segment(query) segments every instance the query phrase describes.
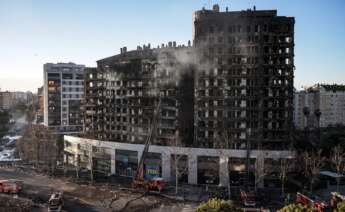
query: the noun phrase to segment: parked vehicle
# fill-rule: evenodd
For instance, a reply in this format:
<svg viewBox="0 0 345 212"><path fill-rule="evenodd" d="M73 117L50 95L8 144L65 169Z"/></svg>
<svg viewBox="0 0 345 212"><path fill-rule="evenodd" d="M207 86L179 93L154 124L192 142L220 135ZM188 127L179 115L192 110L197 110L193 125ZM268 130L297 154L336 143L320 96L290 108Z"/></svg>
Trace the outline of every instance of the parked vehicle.
<svg viewBox="0 0 345 212"><path fill-rule="evenodd" d="M310 194L303 194L299 192L297 192L296 198L296 202L301 204L303 205L307 205L311 207L314 210L318 212L324 212L328 210L329 206L326 202L320 200L316 197Z"/></svg>
<svg viewBox="0 0 345 212"><path fill-rule="evenodd" d="M63 204L64 206L63 196L63 192L56 192L52 194L48 202L48 212L61 212L62 210Z"/></svg>
<svg viewBox="0 0 345 212"><path fill-rule="evenodd" d="M145 179L144 176L144 161L148 152L151 141L155 135L154 136L155 129L156 131L158 116L158 112L160 108L161 103L161 99L159 97L159 102L157 108L157 110L155 110L153 119L153 123L151 127L149 135L146 140L143 152L139 161L136 174L132 182L132 188L134 189L143 188L147 191L152 190L158 190L160 193L165 187L165 183L162 178L156 177L155 177L151 179Z"/></svg>
<svg viewBox="0 0 345 212"><path fill-rule="evenodd" d="M331 192L331 194L330 207L334 209L337 208L337 204L340 202L341 202L345 201L345 196L337 192Z"/></svg>
<svg viewBox="0 0 345 212"><path fill-rule="evenodd" d="M244 206L249 207L254 207L256 206L256 202L255 193L252 191L247 191L241 190L240 193L241 198Z"/></svg>
<svg viewBox="0 0 345 212"><path fill-rule="evenodd" d="M0 180L0 193L7 193L16 194L20 192L21 192L22 188L22 181L10 179L11 180Z"/></svg>

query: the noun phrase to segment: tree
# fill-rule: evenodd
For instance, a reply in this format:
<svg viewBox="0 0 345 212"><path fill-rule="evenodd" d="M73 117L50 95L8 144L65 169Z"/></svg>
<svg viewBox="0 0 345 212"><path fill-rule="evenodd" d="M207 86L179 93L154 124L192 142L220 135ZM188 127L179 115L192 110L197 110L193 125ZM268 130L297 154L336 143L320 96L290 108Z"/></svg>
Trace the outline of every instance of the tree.
<svg viewBox="0 0 345 212"><path fill-rule="evenodd" d="M188 170L188 163L187 166L181 166L181 162L184 161L188 161L188 157L185 155L179 155L173 154L172 157L173 162L172 164L175 171L175 194L178 194L179 179L181 178L183 174L185 174Z"/></svg>
<svg viewBox="0 0 345 212"><path fill-rule="evenodd" d="M305 120L306 128L310 127L309 126L309 121L310 111L309 107L304 107L303 109L303 113L305 117Z"/></svg>
<svg viewBox="0 0 345 212"><path fill-rule="evenodd" d="M178 192L179 180L182 176L184 174L188 172L188 156L186 155L181 154L181 155L174 154L173 156L172 154L172 161L171 165L173 169L175 172L175 194L179 193ZM178 132L176 132L175 137L176 138L172 140L171 145L174 145L175 147L182 146L182 139ZM181 165L181 162L187 162L187 164L185 165Z"/></svg>
<svg viewBox="0 0 345 212"><path fill-rule="evenodd" d="M0 111L0 138L4 136L7 132L8 131L9 123L11 116L8 111Z"/></svg>
<svg viewBox="0 0 345 212"><path fill-rule="evenodd" d="M236 212L242 212L243 210L235 206L232 201L227 201L219 199L209 199L207 202L203 203L197 208L196 212Z"/></svg>
<svg viewBox="0 0 345 212"><path fill-rule="evenodd" d="M345 166L344 167L345 163L345 154L343 148L339 145L338 145L333 148L331 157L331 161L335 167L335 169L338 175L341 175L343 170L344 170ZM339 177L336 178L337 182L337 191L339 191L339 187L340 179Z"/></svg>
<svg viewBox="0 0 345 212"><path fill-rule="evenodd" d="M310 192L312 192L312 187L315 181L317 180L320 173L320 169L321 169L324 163L325 159L326 158L322 156L322 150L320 150L316 153L314 152L310 153L306 152L302 155L302 157L304 164L304 175L308 178L310 179Z"/></svg>
<svg viewBox="0 0 345 212"><path fill-rule="evenodd" d="M290 173L293 167L293 160L291 159L284 158L280 160L280 176L281 184L282 196L286 195L285 194L285 186L284 186L287 180L288 173Z"/></svg>
<svg viewBox="0 0 345 212"><path fill-rule="evenodd" d="M337 205L337 208L333 211L336 212L341 212L345 211L345 201L341 201L343 202L339 202Z"/></svg>
<svg viewBox="0 0 345 212"><path fill-rule="evenodd" d="M56 165L58 157L58 136L52 131L46 127L42 125L34 125L30 124L26 129L23 136L17 143L17 151L21 159L25 161L34 162L36 167L39 167L40 164L48 165L52 173L56 172L55 171Z"/></svg>
<svg viewBox="0 0 345 212"><path fill-rule="evenodd" d="M316 117L317 123L317 127L319 130L320 126L320 119L322 114L320 110L321 109L315 109L314 112L315 117Z"/></svg>
<svg viewBox="0 0 345 212"><path fill-rule="evenodd" d="M284 207L277 211L280 212L293 212L291 211L296 212L312 212L313 210L308 206L300 204L290 204Z"/></svg>

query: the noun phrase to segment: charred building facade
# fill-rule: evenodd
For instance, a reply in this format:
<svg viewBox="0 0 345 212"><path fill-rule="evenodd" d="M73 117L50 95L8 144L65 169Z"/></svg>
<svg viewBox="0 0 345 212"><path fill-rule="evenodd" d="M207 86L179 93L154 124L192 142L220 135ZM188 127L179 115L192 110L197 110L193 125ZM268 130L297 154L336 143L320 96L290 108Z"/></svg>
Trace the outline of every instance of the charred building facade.
<svg viewBox="0 0 345 212"><path fill-rule="evenodd" d="M215 5L212 10L203 9L195 12L193 16L194 32L194 47L199 54L198 59L201 68L196 72L195 87L195 145L209 148L256 149L280 149L286 147L290 137L293 120L293 94L294 60L294 17L277 16L277 10L252 10L228 12L228 8L223 12L219 12L219 6Z"/></svg>
<svg viewBox="0 0 345 212"><path fill-rule="evenodd" d="M151 144L162 145L182 145L187 146L192 144L193 138L193 91L194 87L193 74L193 66L189 63L185 63L179 60L180 55L189 55L191 48L181 46L177 47L175 43L171 43L166 47L153 49L149 46L139 47L133 51L127 51L126 47L121 48L121 53L117 55L97 61L97 69L86 69L85 84L85 132L87 136L95 139L131 143L144 143L151 127L154 127L153 120L155 110L158 110L158 120L154 131L154 140Z"/></svg>
<svg viewBox="0 0 345 212"><path fill-rule="evenodd" d="M115 174L123 176L133 176L141 160L150 130L154 129L148 152L144 160L145 175L154 175L168 181L174 180L177 169L187 170L183 177L178 177L191 184L212 184L224 186L232 185L236 186L244 184L264 186L263 176L270 178L279 175L275 173L269 176L264 173L267 166L273 171L281 158L294 158L294 152L285 150L289 143L293 121L292 108L293 95L294 47L294 18L278 16L276 10L250 10L234 12L221 12L216 4L212 10L203 9L194 13L194 37L193 46L177 46L175 42L153 49L148 45L129 52L125 47L121 49L120 54L97 61L97 68L85 68L84 126L86 138L65 136L65 162L79 166L92 167L106 174ZM181 156L181 161L174 167L176 155Z"/></svg>

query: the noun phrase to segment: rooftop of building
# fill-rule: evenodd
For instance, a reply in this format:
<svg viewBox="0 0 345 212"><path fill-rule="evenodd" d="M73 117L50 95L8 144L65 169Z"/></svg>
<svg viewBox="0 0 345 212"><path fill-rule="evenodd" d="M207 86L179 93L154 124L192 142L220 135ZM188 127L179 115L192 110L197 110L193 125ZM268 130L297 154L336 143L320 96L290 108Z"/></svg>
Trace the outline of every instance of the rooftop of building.
<svg viewBox="0 0 345 212"><path fill-rule="evenodd" d="M155 48L152 48L150 43L146 45L141 46L137 46L137 49L133 50L127 50L127 47L120 48L120 53L109 57L98 60L97 63L109 63L114 62L125 59L125 60L134 59L138 59L143 58L150 59L150 58L154 59L160 51L173 50L191 48L191 43L189 40L187 45L183 44L178 44L174 41L171 41L167 43L169 44L163 44L159 45Z"/></svg>
<svg viewBox="0 0 345 212"><path fill-rule="evenodd" d="M207 16L211 17L214 16L221 17L219 16L230 17L245 17L243 16L252 17L289 17L287 16L277 16L277 10L257 10L255 5L253 8L249 8L245 10L237 11L230 11L228 6L224 9L226 10L221 11L220 7L218 4L214 4L211 10L204 7L200 10L194 12L194 16L198 16L202 15L203 17ZM294 17L290 17L288 18L292 18Z"/></svg>
<svg viewBox="0 0 345 212"><path fill-rule="evenodd" d="M316 86L324 88L327 91L331 91L335 92L339 91L341 92L345 92L345 85L341 84L317 84Z"/></svg>
<svg viewBox="0 0 345 212"><path fill-rule="evenodd" d="M51 67L77 67L75 66L80 67L85 67L85 65L73 63L74 62L69 62L65 63L63 62L59 62L57 63L46 63L45 62L44 67L48 67L46 66Z"/></svg>
<svg viewBox="0 0 345 212"><path fill-rule="evenodd" d="M317 92L321 90L322 89L327 92L345 92L345 85L341 84L328 84L318 83L313 86L305 88L304 90L296 91L297 92Z"/></svg>

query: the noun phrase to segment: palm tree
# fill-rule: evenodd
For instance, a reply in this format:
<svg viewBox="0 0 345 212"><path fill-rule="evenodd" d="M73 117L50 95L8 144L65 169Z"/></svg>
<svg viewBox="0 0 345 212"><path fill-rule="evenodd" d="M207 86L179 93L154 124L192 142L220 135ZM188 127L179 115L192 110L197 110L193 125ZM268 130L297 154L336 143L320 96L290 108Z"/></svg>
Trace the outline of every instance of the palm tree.
<svg viewBox="0 0 345 212"><path fill-rule="evenodd" d="M316 128L318 143L320 143L321 139L320 124L320 118L322 113L321 113L320 109L315 109L314 112L315 118L316 116L317 124Z"/></svg>
<svg viewBox="0 0 345 212"><path fill-rule="evenodd" d="M310 127L309 126L309 121L310 111L309 107L304 107L303 109L303 113L305 118L306 128Z"/></svg>
<svg viewBox="0 0 345 212"><path fill-rule="evenodd" d="M317 120L317 128L320 128L320 118L322 113L321 113L320 109L315 109L314 112L314 114Z"/></svg>

